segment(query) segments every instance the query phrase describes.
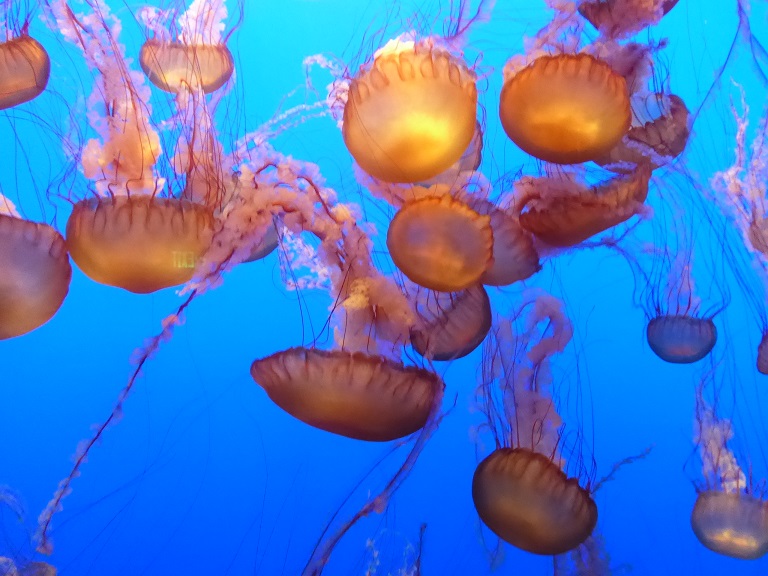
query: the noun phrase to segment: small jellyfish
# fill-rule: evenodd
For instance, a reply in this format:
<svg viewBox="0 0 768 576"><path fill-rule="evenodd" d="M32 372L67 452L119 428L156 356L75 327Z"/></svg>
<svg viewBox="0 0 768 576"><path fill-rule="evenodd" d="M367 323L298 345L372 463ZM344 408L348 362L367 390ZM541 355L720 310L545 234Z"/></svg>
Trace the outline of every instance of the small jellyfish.
<svg viewBox="0 0 768 576"><path fill-rule="evenodd" d="M651 319L647 325L646 334L649 346L658 357L667 362L684 364L696 362L708 355L717 341L717 330L712 318L702 318L685 315L663 315Z"/></svg>
<svg viewBox="0 0 768 576"><path fill-rule="evenodd" d="M648 164L644 163L636 168L631 174L613 178L594 189L576 181L574 175L564 174L539 178L525 177L516 183L517 209L521 211L519 218L522 227L550 246L562 247L573 246L627 220L636 214L643 212L651 171Z"/></svg>
<svg viewBox="0 0 768 576"><path fill-rule="evenodd" d="M480 215L464 203L453 198L448 193L438 196L428 196L408 202L398 211L390 223L387 235L387 247L396 266L411 280L421 286L437 291L452 292L463 290L479 282L482 276L493 263L493 234L488 216Z"/></svg>
<svg viewBox="0 0 768 576"><path fill-rule="evenodd" d="M145 41L140 51L139 62L142 69L152 83L162 90L173 93L185 90L200 90L207 94L218 90L229 80L234 71L234 58L225 44L232 29L222 38L222 32L225 28L224 22L227 17L227 9L224 0L195 0L178 18L177 22L164 22L168 17L176 16L174 11L162 12L150 7L142 9L139 13L139 18L153 36Z"/></svg>
<svg viewBox="0 0 768 576"><path fill-rule="evenodd" d="M691 516L691 526L696 536L702 544L714 552L735 558L749 560L761 558L768 552L768 504L762 500L743 493L729 493L714 491L705 491L698 494Z"/></svg>
<svg viewBox="0 0 768 576"><path fill-rule="evenodd" d="M586 53L539 57L522 70L511 72L505 71L505 79L500 98L499 112L502 125L509 138L524 151L540 160L560 164L572 164L586 162L609 152L621 139L629 128L631 119L629 95L625 79L604 62Z"/></svg>
<svg viewBox="0 0 768 576"><path fill-rule="evenodd" d="M715 411L715 404L705 398L706 390L713 388L716 402L720 383L714 383L714 373L708 373L701 381L697 389L695 441L701 458L703 482L697 482L697 498L691 514L691 526L695 535L704 546L717 553L740 559L757 559L768 553L768 504L759 496L751 474L749 479L740 466L735 454L729 444L733 441L734 433L731 421L718 416Z"/></svg>
<svg viewBox="0 0 768 576"><path fill-rule="evenodd" d="M198 261L209 245L213 234L213 216L207 208L187 201L142 195L108 197L82 200L75 205L67 223L66 240L70 254L81 270L93 280L106 285L120 287L135 293L150 293L164 288L181 284L191 279Z"/></svg>
<svg viewBox="0 0 768 576"><path fill-rule="evenodd" d="M10 108L31 100L35 98L45 90L50 76L50 58L42 45L28 34L26 25L21 35L0 42L0 110Z"/></svg>
<svg viewBox="0 0 768 576"><path fill-rule="evenodd" d="M345 144L359 166L369 175L386 182L419 182L435 177L458 161L469 145L475 133L477 108L477 92L474 75L458 57L426 40L416 42L398 39L392 41L376 53L372 63L362 67L350 83L348 97L344 110L342 131Z"/></svg>
<svg viewBox="0 0 768 576"><path fill-rule="evenodd" d="M370 441L389 441L409 435L421 429L426 423L432 409L435 397L442 393L442 383L436 375L426 370L406 366L382 357L336 350L329 351L301 348L293 348L253 362L250 374L277 405L298 419L314 427L352 438Z"/></svg>
<svg viewBox="0 0 768 576"><path fill-rule="evenodd" d="M35 223L12 215L0 213L0 309L0 340L22 335L44 324L58 311L68 292L71 278L71 268L64 240L56 230L45 224ZM0 208L4 205L0 195Z"/></svg>
<svg viewBox="0 0 768 576"><path fill-rule="evenodd" d="M456 359L466 356L481 344L491 328L492 315L489 297L482 285L477 285L458 293L446 293L427 291L426 302L418 309L419 322L411 331L411 342L414 349L421 355L437 361L444 361Z"/></svg>

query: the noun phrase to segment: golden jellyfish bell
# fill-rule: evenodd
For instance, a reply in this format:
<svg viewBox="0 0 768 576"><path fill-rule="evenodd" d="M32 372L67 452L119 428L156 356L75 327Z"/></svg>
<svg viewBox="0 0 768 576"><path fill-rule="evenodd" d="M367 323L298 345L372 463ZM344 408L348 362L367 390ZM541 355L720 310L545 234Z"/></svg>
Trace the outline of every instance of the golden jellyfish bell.
<svg viewBox="0 0 768 576"><path fill-rule="evenodd" d="M435 374L423 369L405 366L382 357L343 351L325 351L303 348L293 348L253 362L251 372L254 381L264 389L272 401L291 415L311 426L351 438L370 441L388 441L403 437L419 430L426 424L436 398L442 394L442 382Z"/></svg>
<svg viewBox="0 0 768 576"><path fill-rule="evenodd" d="M234 60L230 51L225 44L187 44L180 42L149 39L141 46L139 62L143 71L154 85L167 92L176 93L184 86L194 87L198 86L206 93L214 92L226 83L234 72Z"/></svg>
<svg viewBox="0 0 768 576"><path fill-rule="evenodd" d="M191 279L198 261L210 244L213 232L213 217L209 209L196 204L169 198L157 198L147 195L134 195L109 198L95 198L78 202L74 207L66 228L66 240L71 256L81 270L94 281L138 293L148 293L187 282Z"/></svg>
<svg viewBox="0 0 768 576"><path fill-rule="evenodd" d="M44 324L57 312L68 292L71 276L71 269L64 240L59 233L48 225L36 223L0 213L0 293L0 340L22 335Z"/></svg>
<svg viewBox="0 0 768 576"><path fill-rule="evenodd" d="M36 40L28 35L24 34L16 38L0 43L0 109L6 109L34 99L46 88L50 74L50 59L44 47Z"/></svg>
<svg viewBox="0 0 768 576"><path fill-rule="evenodd" d="M613 70L609 65L590 55L581 53L539 57L528 66L506 79L501 92L499 113L503 127L510 139L524 151L541 160L561 164L572 164L584 162L608 153L621 139L629 128L631 119L628 89L624 78Z"/></svg>
<svg viewBox="0 0 768 576"><path fill-rule="evenodd" d="M428 196L408 202L398 211L390 224L387 235L387 245L394 263L409 279L423 287L444 292L460 291L480 282L482 275L493 263L493 235L489 217L479 214L463 203L446 194L441 196Z"/></svg>
<svg viewBox="0 0 768 576"><path fill-rule="evenodd" d="M597 522L597 508L588 491L580 487L576 479L569 478L553 463L546 457L530 450L519 448L502 448L494 451L478 465L473 478L472 495L477 512L481 519L494 533L507 542L525 551L543 555L555 555L564 553L578 546L590 536Z"/></svg>
<svg viewBox="0 0 768 576"><path fill-rule="evenodd" d="M443 50L421 43L399 42L394 49L386 47L377 55L371 65L363 68L351 82L343 116L343 136L345 144L357 163L366 173L382 181L412 183L428 180L445 171L461 158L475 134L477 103L477 92L474 75L458 58Z"/></svg>

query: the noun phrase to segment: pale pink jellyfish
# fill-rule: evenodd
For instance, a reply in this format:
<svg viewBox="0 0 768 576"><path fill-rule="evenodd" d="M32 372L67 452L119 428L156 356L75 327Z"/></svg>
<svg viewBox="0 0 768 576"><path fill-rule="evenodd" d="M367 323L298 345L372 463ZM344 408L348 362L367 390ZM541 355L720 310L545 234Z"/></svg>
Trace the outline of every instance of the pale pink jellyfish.
<svg viewBox="0 0 768 576"><path fill-rule="evenodd" d="M571 339L572 327L558 300L546 294L528 295L514 319L501 319L485 347L481 385L478 390L479 401L495 439L496 449L479 464L474 475L472 491L475 507L484 524L503 540L529 552L546 555L561 554L578 546L590 536L597 522L597 508L588 489L580 487L578 478L569 478L564 471L562 425L551 390L550 358L563 350Z"/></svg>
<svg viewBox="0 0 768 576"><path fill-rule="evenodd" d="M704 397L704 383L697 390L695 442L698 447L701 460L703 481L697 487L697 498L691 516L691 525L694 533L702 544L717 553L740 559L756 559L765 555L768 550L768 506L759 492L755 492L752 479L747 477L729 446L734 434L731 422L718 416L713 406Z"/></svg>

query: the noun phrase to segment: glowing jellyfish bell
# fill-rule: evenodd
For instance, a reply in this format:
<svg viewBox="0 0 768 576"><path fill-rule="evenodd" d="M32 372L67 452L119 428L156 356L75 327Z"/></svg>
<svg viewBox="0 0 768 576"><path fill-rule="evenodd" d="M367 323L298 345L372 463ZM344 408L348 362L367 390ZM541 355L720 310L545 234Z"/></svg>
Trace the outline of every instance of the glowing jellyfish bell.
<svg viewBox="0 0 768 576"><path fill-rule="evenodd" d="M205 93L211 93L222 87L234 73L234 59L221 33L224 28L223 22L228 15L224 0L195 0L179 18L178 23L179 32L176 38L170 38L166 28L159 23L159 12L153 8L144 8L139 15L144 23L155 35L144 42L140 51L139 62L142 69L155 86L167 92L176 93L185 88L199 88Z"/></svg>
<svg viewBox="0 0 768 576"><path fill-rule="evenodd" d="M667 362L684 364L696 362L708 355L713 348L717 340L717 331L712 318L699 318L694 316L680 315L662 315L651 319L647 325L646 334L649 346L658 357Z"/></svg>
<svg viewBox="0 0 768 576"><path fill-rule="evenodd" d="M68 292L71 276L71 268L64 240L56 230L45 224L36 223L23 219L16 213L9 201L0 195L0 293L0 340L22 335L46 323L59 309Z"/></svg>
<svg viewBox="0 0 768 576"><path fill-rule="evenodd" d="M609 152L621 139L629 128L631 119L629 95L625 79L604 62L586 53L540 56L520 71L508 66L505 70L505 78L500 97L499 112L502 125L509 138L524 151L540 160L561 164L572 164L586 162Z"/></svg>
<svg viewBox="0 0 768 576"><path fill-rule="evenodd" d="M435 45L432 40L416 41L394 39L378 51L370 65L363 66L351 82L343 114L343 134L344 142L357 163L364 171L375 178L388 182L420 182L440 174L457 162L468 147L475 133L477 106L477 93L475 76L458 57Z"/></svg>
<svg viewBox="0 0 768 576"><path fill-rule="evenodd" d="M421 286L434 290L448 292L464 290L480 282L483 275L493 263L493 234L489 217L479 214L462 201L454 199L445 185L436 185L428 191L414 192L415 199L405 203L392 220L387 233L387 246L395 265L411 280Z"/></svg>
<svg viewBox="0 0 768 576"><path fill-rule="evenodd" d="M45 90L50 76L50 57L42 45L28 34L28 22L24 22L16 31L13 23L5 20L12 17L10 11L0 5L0 110L10 108L31 100L35 98Z"/></svg>
<svg viewBox="0 0 768 576"><path fill-rule="evenodd" d="M495 435L497 448L478 465L473 478L472 495L477 512L484 524L505 541L528 552L545 555L562 554L578 546L590 536L597 523L597 508L588 490L580 486L578 479L567 477L559 454L561 421L556 411L548 380L550 356L563 350L571 338L572 328L558 301L548 295L527 299L523 307L532 307L521 334L514 334L512 321L502 320L485 346L481 385L478 392L481 406ZM535 342L539 323L545 326Z"/></svg>

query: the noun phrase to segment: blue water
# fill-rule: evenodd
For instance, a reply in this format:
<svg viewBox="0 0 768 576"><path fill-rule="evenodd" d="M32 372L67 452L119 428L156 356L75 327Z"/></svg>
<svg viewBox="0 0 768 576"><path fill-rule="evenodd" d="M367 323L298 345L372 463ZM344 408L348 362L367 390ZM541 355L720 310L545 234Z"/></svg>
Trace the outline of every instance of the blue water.
<svg viewBox="0 0 768 576"><path fill-rule="evenodd" d="M251 361L320 336L320 346L329 347L333 338L321 333L331 302L324 291L287 291L276 252L264 260L238 267L187 309L184 322L145 366L119 422L95 446L53 524L54 554L47 559L63 575L300 574L326 527L335 528L380 490L408 455L409 446L368 444L312 429L278 409L248 375ZM616 462L651 450L644 457L622 468L594 494L599 510L598 532L615 575L767 574L768 560L740 561L713 554L695 539L688 520L702 476L694 442L695 389L703 374L714 366L723 417L731 418L736 435L731 446L756 485L768 475L764 453L767 380L753 369L762 327L739 285L721 263L727 247L743 255L740 233L732 227L725 233L700 213L692 217L695 284L705 309L726 308L714 318L720 337L712 356L693 366L668 365L654 356L645 341L646 314L634 297L638 278L615 251L604 247L571 250L543 259L543 271L526 283L561 297L575 329L573 342L555 362L556 390L568 431L583 432L578 452L565 457L594 463L594 481L608 475ZM75 449L109 413L134 368L133 354L183 300L173 288L142 296L92 282L74 266L70 293L54 319L28 335L0 342L0 482L18 494L26 516L21 523L9 507L0 506L0 554L24 561L34 557L35 520L69 470ZM330 558L325 574L410 574L421 542L421 575L552 574L552 561L502 545L481 524L471 500L472 471L494 446L476 406L481 350L463 359L435 367L446 383L445 418L385 511L362 520L342 539ZM218 108L216 118L224 147L287 107L322 98L331 77L320 69L309 72L315 92L306 90L305 56L322 53L338 57L353 70L387 39L410 28L439 34L452 19L450 2L351 2L347 0L243 1L243 18L228 44L236 58L236 82ZM750 108L752 132L764 109L768 83L760 78L748 43L768 39L765 3L752 1L751 33L737 34L737 6L734 0L682 0L643 41L669 40L658 55L656 72L698 114L690 147L677 163L701 189L691 186L689 198L709 188L709 177L733 163L734 133L730 102L739 103L739 85ZM24 198L23 214L64 228L72 200L85 197L85 180L62 150L60 134L93 136L83 115L93 79L78 50L46 27L37 9L29 29L50 51L53 63L49 90L35 101L0 115L1 191L12 199ZM478 23L471 32L466 58L477 65L486 124L482 170L500 188L520 174L537 174L538 166L507 139L496 118L502 66L551 16L542 2L499 0L488 22ZM354 179L351 158L331 117L308 119L272 142L279 151L316 164L343 200L360 204L383 238L387 218ZM120 40L134 59L144 37L133 18L134 2L108 2L125 26ZM654 178L648 201L663 222L678 222L681 214L665 213L654 192L687 186L673 169ZM520 297L520 288L488 289L494 306L507 311ZM746 260L738 275L759 295L761 279ZM654 241L652 219L636 229L637 245ZM171 99L154 90L157 114L172 108Z"/></svg>

